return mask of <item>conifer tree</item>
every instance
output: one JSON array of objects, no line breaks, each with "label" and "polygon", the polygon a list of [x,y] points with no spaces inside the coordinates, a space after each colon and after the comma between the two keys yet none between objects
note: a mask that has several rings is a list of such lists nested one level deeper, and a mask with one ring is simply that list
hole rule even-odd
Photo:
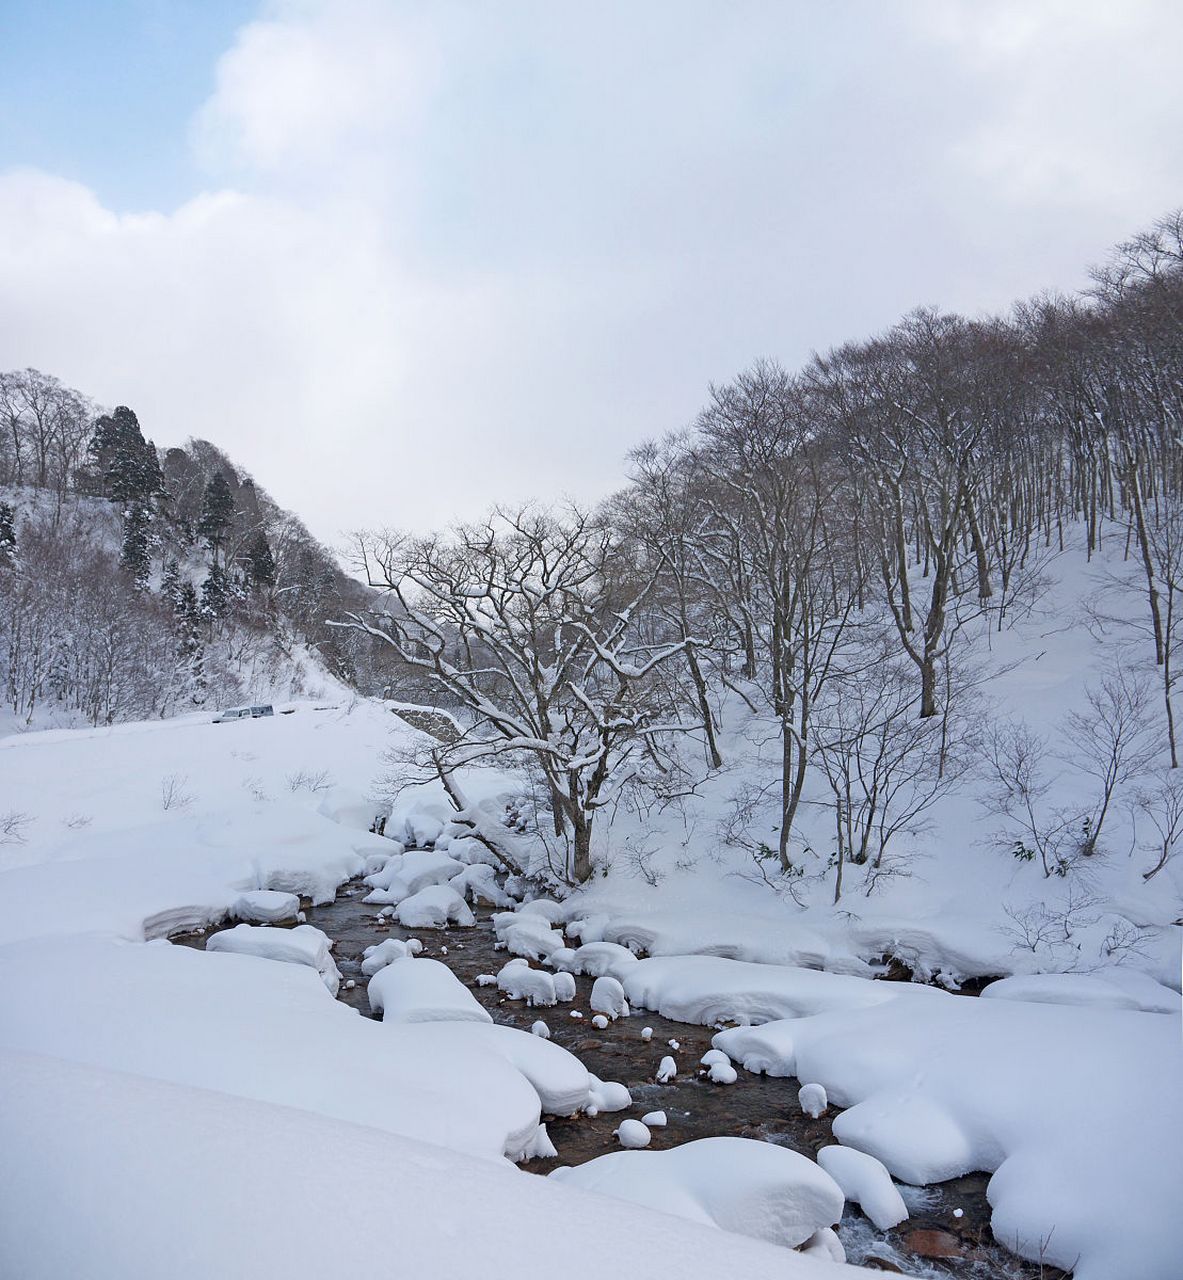
[{"label": "conifer tree", "polygon": [[245,564],[246,574],[250,590],[256,592],[270,590],[276,583],[276,564],[268,541],[261,529],[253,537],[246,551]]},{"label": "conifer tree", "polygon": [[210,623],[224,616],[228,609],[231,599],[231,584],[223,568],[215,562],[211,567],[208,576],[202,586],[200,609],[201,615]]},{"label": "conifer tree", "polygon": [[216,565],[219,551],[233,522],[236,512],[234,499],[225,476],[219,471],[212,476],[205,489],[201,515],[197,528],[198,535],[204,538]]}]

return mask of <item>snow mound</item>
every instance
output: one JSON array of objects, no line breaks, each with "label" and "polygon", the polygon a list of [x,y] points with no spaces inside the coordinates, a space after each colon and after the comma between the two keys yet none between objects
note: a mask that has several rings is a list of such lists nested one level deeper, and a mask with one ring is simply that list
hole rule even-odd
[{"label": "snow mound", "polygon": [[776,1145],[743,1138],[717,1137],[695,1141],[663,1151],[623,1151],[601,1156],[575,1168],[555,1169],[550,1178],[726,1230],[790,1248],[803,1244],[821,1228],[833,1226],[841,1217],[845,1197],[833,1179],[819,1166],[798,1153]]},{"label": "snow mound", "polygon": [[530,968],[528,964],[511,961],[497,975],[497,987],[511,1000],[525,1000],[530,1007],[551,1007],[557,1003],[554,979],[550,973]]},{"label": "snow mound", "polygon": [[461,927],[472,927],[475,923],[475,916],[463,898],[448,884],[435,884],[423,889],[400,901],[395,910],[395,917],[404,928],[442,928],[451,923]]},{"label": "snow mound", "polygon": [[672,1057],[667,1055],[661,1059],[655,1077],[658,1083],[668,1083],[675,1079],[677,1074],[677,1066],[675,1061]]},{"label": "snow mound", "polygon": [[598,941],[583,944],[575,950],[570,966],[571,972],[595,977],[610,976],[620,979],[637,964],[637,957],[625,947],[611,942]]},{"label": "snow mound", "polygon": [[568,1002],[574,999],[577,993],[575,978],[569,972],[558,972],[553,975],[553,982],[556,998],[562,1002]]},{"label": "snow mound", "polygon": [[561,934],[553,930],[544,916],[536,913],[502,912],[493,916],[492,920],[495,933],[499,941],[512,954],[535,960],[544,960],[554,952],[564,947],[564,940]]},{"label": "snow mound", "polygon": [[540,915],[548,924],[553,925],[561,921],[565,913],[565,909],[561,903],[548,898],[536,898],[522,904],[518,909],[519,915]]},{"label": "snow mound", "polygon": [[241,924],[233,928],[214,934],[207,940],[206,950],[210,952],[225,952],[308,966],[316,970],[330,993],[335,996],[339,990],[341,975],[330,953],[331,941],[321,930],[305,924],[289,929]]},{"label": "snow mound", "polygon": [[825,1087],[817,1083],[806,1083],[798,1090],[798,1102],[803,1113],[814,1119],[818,1118],[824,1114],[828,1107],[828,1099]]},{"label": "snow mound", "polygon": [[614,1020],[618,1017],[628,1015],[629,1007],[625,997],[624,988],[618,980],[610,976],[601,976],[594,981],[589,1001],[591,1009]]},{"label": "snow mound", "polygon": [[452,887],[474,905],[484,904],[494,907],[505,907],[513,905],[513,901],[496,882],[494,869],[486,863],[474,863],[469,865],[449,882]]},{"label": "snow mound", "polygon": [[613,1133],[621,1146],[627,1149],[640,1149],[649,1146],[651,1139],[651,1134],[648,1128],[643,1122],[633,1119],[624,1119]]},{"label": "snow mound", "polygon": [[443,962],[406,956],[394,959],[371,978],[367,987],[371,1011],[381,1014],[383,1022],[399,1023],[444,1022],[492,1022],[491,1016]]},{"label": "snow mound", "polygon": [[259,924],[274,924],[297,919],[300,911],[300,899],[294,894],[270,890],[254,890],[241,894],[232,904],[230,913],[232,917],[243,922]]},{"label": "snow mound", "polygon": [[388,938],[380,943],[365,948],[361,970],[363,975],[370,978],[393,961],[407,956],[411,954],[405,942],[395,938]]},{"label": "snow mound", "polygon": [[630,1092],[624,1085],[617,1082],[604,1082],[593,1074],[590,1078],[588,1102],[600,1112],[614,1112],[626,1109],[633,1104]]},{"label": "snow mound", "polygon": [[366,883],[372,886],[372,890],[364,900],[368,903],[395,905],[429,887],[444,884],[465,870],[464,864],[446,854],[432,851],[413,850],[389,859],[382,870],[366,878]]},{"label": "snow mound", "polygon": [[906,1220],[909,1215],[901,1195],[882,1163],[866,1153],[837,1145],[822,1147],[817,1153],[817,1162],[832,1177],[842,1190],[847,1201],[856,1204],[879,1230],[887,1230]]}]

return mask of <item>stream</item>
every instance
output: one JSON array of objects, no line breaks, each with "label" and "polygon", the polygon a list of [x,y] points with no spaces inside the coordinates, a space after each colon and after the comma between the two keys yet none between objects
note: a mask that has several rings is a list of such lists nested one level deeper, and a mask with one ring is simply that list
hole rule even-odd
[{"label": "stream", "polygon": [[[592,979],[578,976],[576,1000],[547,1009],[532,1009],[520,1001],[510,1001],[494,986],[478,986],[477,975],[497,973],[510,956],[496,949],[490,908],[477,908],[475,927],[408,930],[377,916],[378,907],[362,904],[369,887],[356,880],[341,887],[334,902],[304,908],[307,921],[334,940],[333,954],[343,979],[338,999],[370,1018],[365,978],[360,968],[365,948],[388,937],[421,939],[424,955],[446,962],[497,1022],[527,1031],[539,1018],[549,1026],[552,1040],[576,1055],[588,1069],[605,1081],[618,1081],[630,1089],[635,1105],[626,1112],[568,1118],[546,1117],[547,1130],[560,1157],[525,1161],[520,1168],[543,1175],[559,1165],[576,1165],[620,1148],[613,1133],[622,1118],[664,1109],[668,1126],[652,1128],[651,1149],[659,1150],[710,1136],[739,1136],[780,1144],[814,1158],[819,1147],[833,1143],[831,1127],[837,1108],[815,1121],[801,1112],[797,1099],[798,1081],[754,1075],[740,1069],[737,1083],[719,1087],[696,1074],[698,1061],[710,1047],[715,1028],[675,1022],[641,1010],[600,1030],[592,1026],[589,1002]],[[973,1173],[927,1188],[900,1187],[911,1216],[897,1228],[881,1232],[850,1204],[837,1230],[850,1261],[873,1269],[931,1280],[960,1276],[968,1280],[1068,1280],[1068,1273],[1019,1259],[994,1240],[986,1197],[987,1173]],[[652,1080],[661,1058],[668,1053],[676,1059],[680,1074],[667,1085]],[[173,937],[173,942],[201,949],[217,927],[204,933]],[[652,1041],[641,1040],[642,1027],[652,1027]]]}]

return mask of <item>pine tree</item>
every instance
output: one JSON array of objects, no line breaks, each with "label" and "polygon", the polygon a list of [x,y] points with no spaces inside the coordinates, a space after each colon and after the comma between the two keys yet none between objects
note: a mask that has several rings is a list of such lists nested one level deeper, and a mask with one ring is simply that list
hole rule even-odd
[{"label": "pine tree", "polygon": [[268,541],[264,533],[260,530],[253,537],[246,551],[244,565],[250,590],[256,592],[270,590],[276,583],[276,564]]},{"label": "pine tree", "polygon": [[125,510],[123,522],[123,537],[120,561],[121,565],[130,576],[138,590],[146,590],[150,569],[149,532],[152,511],[145,505],[137,502],[129,505]]},{"label": "pine tree", "polygon": [[197,528],[198,535],[205,539],[216,565],[219,551],[236,514],[236,507],[228,482],[220,471],[214,474],[205,488],[201,515]]},{"label": "pine tree", "polygon": [[167,602],[175,614],[179,613],[180,602],[184,584],[181,576],[179,564],[175,557],[169,557],[163,569],[160,591],[161,598]]},{"label": "pine tree", "polygon": [[11,505],[4,503],[0,503],[0,567],[10,567],[15,563],[16,551],[15,512]]}]

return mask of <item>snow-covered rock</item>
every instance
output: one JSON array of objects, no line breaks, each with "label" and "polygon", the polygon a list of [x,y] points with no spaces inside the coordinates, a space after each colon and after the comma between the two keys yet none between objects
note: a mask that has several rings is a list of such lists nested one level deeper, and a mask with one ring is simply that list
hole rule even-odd
[{"label": "snow-covered rock", "polygon": [[553,930],[543,915],[515,912],[502,912],[493,916],[492,921],[496,935],[501,944],[512,954],[534,960],[544,960],[555,951],[564,947],[564,941],[562,935]]},{"label": "snow-covered rock", "polygon": [[617,1082],[606,1082],[591,1074],[589,1090],[589,1103],[601,1112],[614,1112],[623,1110],[632,1105],[632,1099],[629,1091],[624,1085]]},{"label": "snow-covered rock", "polygon": [[541,916],[549,925],[553,925],[561,921],[565,913],[565,909],[562,904],[549,898],[536,898],[523,903],[518,909],[519,914],[524,915],[532,914]]},{"label": "snow-covered rock", "polygon": [[483,904],[499,908],[513,905],[513,901],[497,883],[494,868],[484,863],[473,863],[448,881],[451,887],[458,892],[474,905]]},{"label": "snow-covered rock", "polygon": [[383,1022],[408,1023],[455,1021],[491,1023],[491,1016],[444,963],[434,960],[407,956],[393,960],[370,979],[367,987],[371,1011],[381,1014]]},{"label": "snow-covered rock", "polygon": [[668,1083],[675,1079],[677,1074],[677,1066],[673,1057],[667,1055],[662,1058],[657,1069],[655,1077],[658,1083]]},{"label": "snow-covered rock", "polygon": [[551,1007],[557,1003],[554,980],[551,974],[542,970],[531,969],[528,964],[511,961],[497,974],[497,986],[510,1000],[525,1000],[530,1007]]},{"label": "snow-covered rock", "polygon": [[663,1151],[623,1151],[601,1156],[575,1168],[555,1170],[551,1178],[744,1235],[792,1248],[810,1239],[821,1228],[833,1226],[841,1217],[845,1197],[833,1179],[812,1161],[798,1153],[776,1145],[742,1138],[719,1137],[699,1140]]},{"label": "snow-covered rock", "polygon": [[667,1124],[667,1116],[665,1110],[657,1110],[645,1114],[642,1118],[642,1122],[650,1128],[657,1127],[665,1127]]},{"label": "snow-covered rock", "polygon": [[316,970],[330,993],[335,996],[339,990],[341,975],[330,953],[331,941],[322,931],[310,925],[302,924],[290,929],[242,924],[215,934],[206,941],[207,952],[225,952],[262,957],[266,959],[308,966]]},{"label": "snow-covered rock", "polygon": [[717,1061],[710,1064],[707,1075],[710,1081],[715,1084],[722,1085],[731,1085],[737,1082],[738,1074],[734,1066],[729,1062],[721,1062]]},{"label": "snow-covered rock", "polygon": [[1181,1009],[1180,995],[1143,974],[1113,967],[1101,974],[1061,973],[1013,976],[991,983],[982,990],[980,998],[1116,1009],[1126,1009],[1165,1013],[1179,1013]]},{"label": "snow-covered rock", "polygon": [[826,1089],[820,1083],[808,1082],[801,1087],[798,1092],[798,1101],[802,1112],[814,1119],[818,1118],[824,1114],[828,1107],[828,1099]]},{"label": "snow-covered rock", "polygon": [[394,914],[404,928],[442,928],[450,923],[462,927],[469,927],[475,924],[475,918],[467,903],[449,884],[436,884],[423,889],[400,901]]},{"label": "snow-covered rock", "polygon": [[297,919],[300,912],[300,898],[294,894],[270,890],[252,890],[238,896],[232,905],[230,913],[234,919],[248,923],[265,924],[275,924]]},{"label": "snow-covered rock", "polygon": [[372,891],[363,899],[366,903],[395,905],[429,887],[444,884],[465,871],[464,864],[444,853],[415,849],[389,859],[381,871],[367,877],[366,883],[372,886]]},{"label": "snow-covered rock", "polygon": [[568,1002],[574,999],[577,993],[576,983],[573,975],[564,971],[553,973],[553,984],[556,997],[560,1002]]},{"label": "snow-covered rock", "polygon": [[627,1015],[628,1007],[623,987],[617,979],[606,975],[596,979],[593,985],[589,1001],[591,1009],[612,1019]]},{"label": "snow-covered rock", "polygon": [[637,963],[637,957],[626,948],[611,942],[598,941],[584,944],[575,950],[570,966],[572,972],[594,977],[611,976],[619,979]]},{"label": "snow-covered rock", "polygon": [[531,1027],[531,1033],[544,1039],[550,1039],[551,1034],[548,1024],[541,1020],[536,1020]]},{"label": "snow-covered rock", "polygon": [[388,938],[381,942],[365,948],[361,968],[363,976],[372,977],[383,968],[394,960],[407,956],[409,952],[406,944],[402,939]]},{"label": "snow-covered rock", "polygon": [[317,806],[317,813],[339,824],[364,832],[371,831],[379,812],[379,806],[356,792],[344,787],[332,787],[322,798]]},{"label": "snow-covered rock", "polygon": [[878,1229],[887,1230],[904,1221],[909,1215],[901,1195],[883,1164],[872,1156],[857,1150],[836,1145],[822,1147],[817,1153],[818,1163],[834,1178],[849,1202],[856,1204]]},{"label": "snow-covered rock", "polygon": [[627,1149],[639,1149],[647,1147],[651,1141],[651,1132],[643,1122],[633,1119],[624,1119],[613,1133],[620,1145]]}]

